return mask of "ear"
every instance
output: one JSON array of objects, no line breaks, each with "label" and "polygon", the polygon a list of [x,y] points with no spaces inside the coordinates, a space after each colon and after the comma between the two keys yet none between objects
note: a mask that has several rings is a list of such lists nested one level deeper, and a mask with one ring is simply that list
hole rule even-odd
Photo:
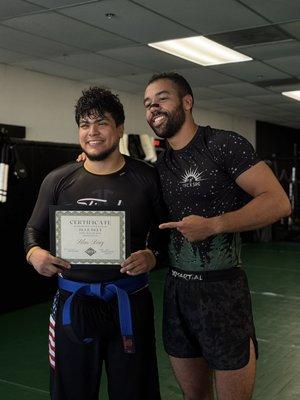
[{"label": "ear", "polygon": [[183,102],[183,107],[185,111],[190,111],[192,109],[193,105],[193,99],[191,95],[188,94],[184,96],[182,100]]},{"label": "ear", "polygon": [[124,133],[124,124],[122,124],[117,127],[119,137],[122,138]]}]

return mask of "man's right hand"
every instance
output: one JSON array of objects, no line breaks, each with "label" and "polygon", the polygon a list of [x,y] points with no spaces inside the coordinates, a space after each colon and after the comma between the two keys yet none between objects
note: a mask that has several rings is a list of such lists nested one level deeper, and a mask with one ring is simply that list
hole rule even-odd
[{"label": "man's right hand", "polygon": [[77,158],[76,161],[79,162],[84,162],[86,159],[86,155],[83,151]]},{"label": "man's right hand", "polygon": [[62,272],[71,268],[71,264],[67,261],[60,258],[52,255],[47,251],[41,248],[37,248],[30,256],[29,261],[39,274],[44,275],[42,276],[50,277],[54,275]]}]

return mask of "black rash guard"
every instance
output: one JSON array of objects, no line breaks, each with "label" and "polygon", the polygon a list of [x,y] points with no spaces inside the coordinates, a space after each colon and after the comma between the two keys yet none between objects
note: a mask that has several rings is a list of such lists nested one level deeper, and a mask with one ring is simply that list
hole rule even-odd
[{"label": "black rash guard", "polygon": [[[130,230],[131,252],[143,249],[147,246],[157,252],[163,245],[164,239],[162,231],[157,230],[158,224],[164,221],[165,211],[162,199],[158,176],[155,168],[139,160],[124,156],[125,164],[123,168],[114,173],[106,175],[99,175],[88,172],[81,163],[70,163],[56,169],[47,175],[42,184],[36,204],[31,217],[26,227],[24,235],[24,242],[26,254],[35,245],[49,250],[49,205],[71,205],[117,207],[119,206],[129,208],[130,214]],[[73,265],[69,271],[63,273],[64,277],[77,281],[94,282],[101,282],[127,277],[119,272],[120,266],[108,266],[102,267]]]}]

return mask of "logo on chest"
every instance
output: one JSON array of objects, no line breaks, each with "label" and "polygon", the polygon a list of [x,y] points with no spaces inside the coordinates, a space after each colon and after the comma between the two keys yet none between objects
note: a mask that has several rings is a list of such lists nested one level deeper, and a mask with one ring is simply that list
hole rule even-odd
[{"label": "logo on chest", "polygon": [[191,169],[193,168],[191,168],[184,172],[184,173],[181,178],[180,184],[181,183],[183,187],[195,187],[200,186],[202,181],[206,180],[207,179],[202,177],[203,173],[203,170],[202,172],[198,172],[197,168]]}]

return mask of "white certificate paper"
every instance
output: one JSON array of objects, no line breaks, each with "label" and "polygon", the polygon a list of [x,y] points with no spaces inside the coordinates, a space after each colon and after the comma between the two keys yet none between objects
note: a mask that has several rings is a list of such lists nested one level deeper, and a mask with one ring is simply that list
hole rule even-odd
[{"label": "white certificate paper", "polygon": [[124,210],[71,210],[55,210],[55,255],[69,261],[71,264],[120,265],[126,258],[126,214]]}]

